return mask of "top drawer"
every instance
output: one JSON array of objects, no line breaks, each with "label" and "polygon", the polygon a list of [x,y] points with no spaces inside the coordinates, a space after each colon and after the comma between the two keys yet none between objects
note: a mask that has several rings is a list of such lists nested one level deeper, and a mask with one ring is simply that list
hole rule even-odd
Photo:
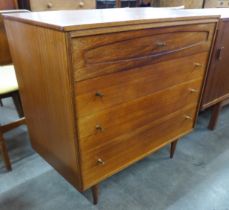
[{"label": "top drawer", "polygon": [[152,29],[148,29],[99,35],[75,38],[72,39],[73,65],[74,66],[75,80],[78,81],[113,72],[130,70],[139,66],[142,66],[166,60],[206,51],[210,50],[211,43],[214,33],[214,28],[215,24],[210,23],[208,24],[203,24]]},{"label": "top drawer", "polygon": [[91,9],[95,8],[95,0],[30,0],[30,6],[32,11],[36,11],[53,10],[67,10],[82,9],[87,8],[87,9],[91,8]]}]

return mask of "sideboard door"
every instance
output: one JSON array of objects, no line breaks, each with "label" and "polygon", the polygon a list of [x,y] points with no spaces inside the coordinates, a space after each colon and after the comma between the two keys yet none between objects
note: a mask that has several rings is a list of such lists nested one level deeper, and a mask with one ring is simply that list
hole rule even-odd
[{"label": "sideboard door", "polygon": [[229,21],[225,21],[225,22],[222,21],[220,26],[214,51],[210,67],[209,72],[202,104],[204,108],[205,108],[221,101],[228,97],[229,97],[229,41],[228,37],[229,31]]}]

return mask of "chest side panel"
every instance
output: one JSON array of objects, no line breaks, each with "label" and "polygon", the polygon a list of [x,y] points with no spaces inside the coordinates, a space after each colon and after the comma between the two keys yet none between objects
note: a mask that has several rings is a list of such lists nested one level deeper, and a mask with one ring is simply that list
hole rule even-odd
[{"label": "chest side panel", "polygon": [[67,44],[65,33],[12,21],[6,20],[6,28],[18,80],[21,97],[32,145],[35,150],[61,174],[78,189],[81,189],[80,172],[79,170],[74,117],[74,108],[73,104],[71,75],[69,70]]}]

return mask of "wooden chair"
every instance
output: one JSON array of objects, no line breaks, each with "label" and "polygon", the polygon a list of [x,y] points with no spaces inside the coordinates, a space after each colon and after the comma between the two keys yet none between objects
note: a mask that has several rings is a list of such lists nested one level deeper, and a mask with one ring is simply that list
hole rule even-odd
[{"label": "wooden chair", "polygon": [[[18,90],[18,86],[14,69],[14,67],[11,63],[11,56],[9,50],[6,34],[4,28],[3,19],[1,14],[6,13],[6,11],[0,11],[0,105],[3,105],[1,98],[12,97],[17,111],[20,118],[19,120],[4,125],[0,125],[0,150],[2,154],[5,165],[5,166],[8,171],[12,169],[9,156],[4,137],[3,138],[4,133],[5,133],[23,124],[25,124],[25,120],[22,107],[20,98]],[[18,12],[19,10],[8,11],[7,12],[7,13],[12,12]]]}]

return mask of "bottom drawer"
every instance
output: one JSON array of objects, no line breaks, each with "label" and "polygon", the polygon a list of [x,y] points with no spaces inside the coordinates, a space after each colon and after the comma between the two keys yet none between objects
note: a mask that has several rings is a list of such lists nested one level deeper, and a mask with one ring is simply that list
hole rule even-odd
[{"label": "bottom drawer", "polygon": [[81,151],[82,159],[82,163],[83,183],[85,190],[93,185],[133,163],[170,142],[176,139],[192,130],[194,122],[195,115],[196,105],[193,105],[171,114],[161,119],[148,124],[133,131],[122,135],[109,141],[109,143],[94,150],[86,151]]}]

